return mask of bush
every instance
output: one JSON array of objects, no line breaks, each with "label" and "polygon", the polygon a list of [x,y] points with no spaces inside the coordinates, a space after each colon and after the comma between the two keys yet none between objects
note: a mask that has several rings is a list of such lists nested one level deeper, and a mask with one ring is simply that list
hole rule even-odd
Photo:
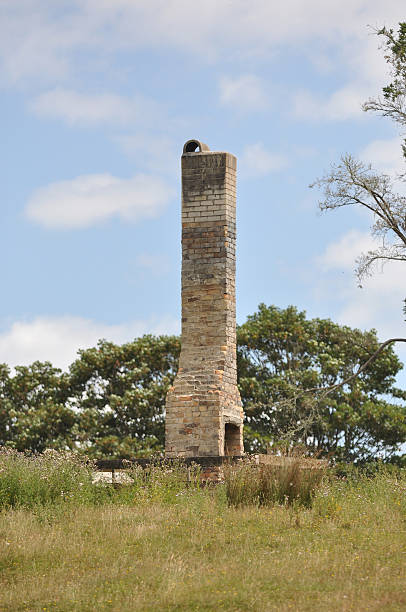
[{"label": "bush", "polygon": [[336,464],[332,470],[332,474],[340,478],[343,478],[351,480],[357,480],[365,477],[370,478],[380,475],[391,475],[395,477],[404,473],[404,468],[400,462],[384,462],[381,460],[375,460],[356,464],[341,462]]},{"label": "bush", "polygon": [[92,464],[74,453],[65,451],[47,450],[39,455],[29,455],[12,449],[2,448],[0,452],[0,508],[17,507],[33,507],[37,505],[43,505],[54,504],[74,497],[83,500],[91,494],[92,480]]},{"label": "bush", "polygon": [[169,461],[161,460],[155,462],[151,462],[145,469],[137,465],[127,473],[133,480],[130,491],[135,503],[145,501],[156,501],[166,503],[173,503],[175,502],[190,489],[196,490],[200,488],[200,467],[196,464],[188,467],[180,460],[173,460]]},{"label": "bush", "polygon": [[110,503],[130,505],[150,502],[175,503],[190,490],[200,489],[200,468],[196,465],[188,468],[182,461],[167,461],[157,460],[144,469],[137,465],[126,472],[129,484],[119,485],[117,489],[110,484],[95,481],[95,467],[93,462],[79,454],[65,451],[47,450],[42,454],[30,455],[12,449],[0,448],[0,508],[20,507],[31,508],[42,506],[54,506],[69,502],[76,505]]},{"label": "bush", "polygon": [[372,508],[376,516],[376,521],[386,522],[391,520],[390,514],[394,508],[406,515],[406,470],[400,470],[396,473],[387,470],[384,464],[382,469],[373,473],[354,471],[351,475],[344,478],[335,476],[333,472],[330,479],[326,479],[315,495],[313,507],[314,514],[324,519],[333,519],[347,529],[365,515],[365,507]]},{"label": "bush", "polygon": [[234,465],[227,465],[224,471],[227,501],[232,506],[249,505],[264,505],[281,504],[290,505],[297,504],[310,507],[316,490],[320,483],[326,470],[309,466],[304,459],[298,457],[288,458],[280,457],[278,464],[256,464],[249,461]]}]

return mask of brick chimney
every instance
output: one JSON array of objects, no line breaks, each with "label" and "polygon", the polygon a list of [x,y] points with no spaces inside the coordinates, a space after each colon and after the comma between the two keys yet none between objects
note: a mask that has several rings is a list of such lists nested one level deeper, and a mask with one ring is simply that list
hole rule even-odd
[{"label": "brick chimney", "polygon": [[236,348],[235,258],[236,238],[236,157],[226,152],[211,152],[208,146],[196,140],[190,140],[185,143],[181,160],[182,174],[182,333],[179,369],[172,388],[168,392],[166,402],[166,457],[191,457],[237,455],[243,454],[243,413],[240,395],[237,387]]}]

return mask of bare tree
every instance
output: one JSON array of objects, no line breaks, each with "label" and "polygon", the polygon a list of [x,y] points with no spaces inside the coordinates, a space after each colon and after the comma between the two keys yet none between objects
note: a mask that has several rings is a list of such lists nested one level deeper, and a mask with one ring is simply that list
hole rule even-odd
[{"label": "bare tree", "polygon": [[[364,208],[372,212],[373,220],[371,231],[372,235],[380,239],[381,243],[377,248],[361,254],[356,261],[356,274],[360,282],[374,271],[376,264],[391,261],[406,261],[406,198],[394,186],[394,179],[385,174],[374,171],[371,166],[355,159],[350,155],[344,155],[339,164],[333,165],[325,175],[314,182],[311,187],[317,186],[324,192],[319,206],[322,211],[335,209],[351,205]],[[383,38],[382,47],[390,70],[391,82],[383,88],[381,97],[368,99],[363,106],[363,110],[376,112],[393,120],[403,129],[406,125],[406,22],[399,24],[398,33],[384,27],[375,33]],[[400,157],[406,159],[406,140],[400,152]],[[398,181],[402,183],[406,182],[406,173],[397,176]]]},{"label": "bare tree", "polygon": [[355,159],[350,155],[344,155],[340,163],[331,167],[330,171],[311,185],[323,189],[323,199],[318,203],[322,211],[335,209],[351,205],[360,206],[372,212],[374,221],[371,229],[372,235],[381,238],[381,244],[377,249],[362,253],[356,261],[356,273],[360,282],[373,271],[374,264],[391,260],[406,261],[406,197],[394,192],[392,180],[389,176],[375,172],[370,165],[365,164]]},{"label": "bare tree", "polygon": [[[406,197],[394,187],[395,179],[385,174],[374,171],[370,164],[366,164],[347,154],[343,156],[338,164],[334,164],[326,174],[310,185],[319,187],[323,193],[319,206],[322,211],[337,209],[346,206],[360,207],[372,212],[373,222],[371,228],[372,235],[380,239],[380,246],[361,254],[356,261],[356,272],[359,282],[374,271],[376,264],[392,261],[406,261]],[[382,95],[376,98],[371,98],[364,103],[363,110],[376,112],[391,119],[404,130],[406,123],[406,22],[399,24],[398,33],[385,27],[375,32],[383,38],[383,46],[386,61],[390,69],[391,82],[382,91]],[[406,338],[392,338],[382,343],[373,355],[351,376],[337,385],[321,390],[320,400],[339,386],[347,384],[369,366],[388,345],[400,342],[406,342]],[[404,172],[396,177],[400,185],[406,183],[406,173]],[[404,140],[400,157],[406,160],[406,140]],[[406,304],[403,309],[406,315]]]}]

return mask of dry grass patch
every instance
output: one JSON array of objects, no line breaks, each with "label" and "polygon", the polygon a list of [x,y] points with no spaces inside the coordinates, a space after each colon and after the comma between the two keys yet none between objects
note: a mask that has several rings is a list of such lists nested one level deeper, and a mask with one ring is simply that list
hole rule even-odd
[{"label": "dry grass patch", "polygon": [[99,610],[128,611],[200,611],[227,610],[233,612],[287,610],[312,611],[400,611],[406,609],[405,578],[406,526],[406,480],[382,475],[372,479],[362,479],[352,482],[324,482],[311,508],[284,505],[228,507],[224,488],[185,491],[168,502],[137,497],[126,498],[126,505],[106,504],[97,507],[64,505],[54,512],[48,508],[4,511],[0,516],[0,560],[1,568],[0,609],[13,611],[28,610],[88,611]]},{"label": "dry grass patch", "polygon": [[300,456],[292,457],[280,457],[264,456],[269,462],[257,464],[248,459],[239,463],[225,466],[224,474],[228,504],[235,506],[248,505],[257,505],[261,506],[278,504],[299,505],[310,507],[317,490],[327,469],[326,463]]}]

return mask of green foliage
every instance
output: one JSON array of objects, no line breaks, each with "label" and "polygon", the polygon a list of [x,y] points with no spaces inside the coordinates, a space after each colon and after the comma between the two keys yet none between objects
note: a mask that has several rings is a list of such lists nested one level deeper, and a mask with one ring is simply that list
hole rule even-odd
[{"label": "green foliage", "polygon": [[[262,305],[238,330],[238,381],[246,415],[245,444],[248,452],[263,452],[277,442],[303,443],[313,452],[334,455],[337,460],[366,460],[380,452],[391,457],[406,436],[405,409],[398,403],[406,398],[406,393],[394,387],[395,375],[402,367],[392,348],[388,348],[356,379],[324,397],[322,390],[343,381],[373,354],[378,345],[375,331],[363,332],[320,319],[308,320],[304,313],[293,307],[282,309]],[[180,346],[179,338],[171,336],[144,336],[121,346],[103,340],[94,348],[81,351],[67,374],[47,363],[36,362],[28,367],[18,366],[13,376],[6,365],[0,365],[0,444],[22,451],[42,452],[46,448],[78,450],[93,458],[147,456],[163,451],[165,397],[177,369]]]},{"label": "green foliage", "polygon": [[35,452],[40,452],[48,448],[65,448],[72,447],[74,443],[73,431],[77,417],[70,407],[65,404],[69,389],[69,379],[67,375],[62,373],[60,369],[54,367],[48,362],[42,363],[37,361],[29,366],[17,366],[15,375],[11,377],[9,369],[6,365],[0,363],[0,445],[6,445],[21,450],[28,449]]},{"label": "green foliage", "polygon": [[366,458],[381,451],[391,455],[406,438],[405,407],[386,401],[382,396],[406,399],[406,394],[393,386],[396,374],[403,367],[392,349],[388,348],[356,379],[325,396],[319,391],[342,382],[355,372],[379,347],[375,331],[364,332],[321,319],[309,320],[293,306],[283,309],[261,304],[257,313],[248,317],[247,322],[238,328],[238,361],[239,383],[248,425],[247,450],[264,452],[270,441],[287,439],[295,443],[303,443],[317,453],[330,454],[347,461]]},{"label": "green foliage", "polygon": [[55,505],[75,498],[76,502],[86,499],[92,486],[91,464],[72,452],[49,450],[40,455],[27,455],[11,449],[0,449],[0,508],[17,507],[32,508],[38,506]]},{"label": "green foliage", "polygon": [[397,456],[390,461],[384,462],[381,460],[372,460],[355,464],[342,462],[337,463],[332,469],[332,474],[337,477],[354,480],[369,478],[374,478],[379,475],[386,477],[398,477],[400,478],[404,476],[406,464],[404,460],[401,456]]},{"label": "green foliage", "polygon": [[129,476],[133,479],[133,484],[129,492],[133,499],[133,503],[145,503],[157,502],[169,504],[178,503],[180,498],[192,490],[199,490],[201,485],[200,480],[200,467],[196,464],[187,468],[181,460],[166,461],[158,460],[156,462],[152,462],[145,468],[138,466],[128,471]]},{"label": "green foliage", "polygon": [[10,369],[6,364],[0,364],[0,445],[4,445],[11,440],[13,436],[12,428],[12,411],[13,407],[11,390]]},{"label": "green foliage", "polygon": [[180,348],[179,339],[173,336],[156,336],[147,335],[120,346],[101,340],[95,348],[79,351],[79,358],[70,366],[69,389],[69,404],[78,412],[78,438],[80,445],[94,456],[124,456],[145,455],[162,449],[164,440],[164,414],[166,393],[175,376]]},{"label": "green foliage", "polygon": [[5,364],[0,364],[0,445],[41,453],[46,448],[66,449],[71,448],[82,450],[94,458],[106,456],[115,457],[146,456],[162,450],[164,438],[164,411],[166,394],[176,372],[180,347],[179,338],[167,336],[145,336],[120,346],[102,339],[95,348],[79,351],[79,358],[71,365],[69,373],[63,373],[49,363],[36,362],[29,366],[18,366],[13,377]]}]

